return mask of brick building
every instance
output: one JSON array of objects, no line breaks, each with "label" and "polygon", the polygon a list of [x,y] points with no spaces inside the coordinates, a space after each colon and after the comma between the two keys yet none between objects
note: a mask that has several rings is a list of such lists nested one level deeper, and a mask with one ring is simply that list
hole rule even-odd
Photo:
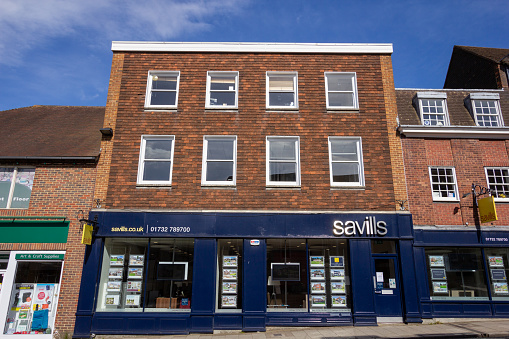
[{"label": "brick building", "polygon": [[137,333],[141,334],[208,332],[218,329],[264,330],[266,326],[367,325],[386,320],[420,321],[412,247],[413,232],[410,214],[399,207],[407,199],[401,145],[397,136],[396,97],[393,82],[390,44],[307,44],[114,42],[112,67],[104,126],[113,130],[113,138],[103,141],[94,199],[100,199],[101,207],[91,210],[90,218],[98,217],[98,229],[92,245],[87,247],[74,335]]},{"label": "brick building", "polygon": [[[425,268],[417,272],[417,289],[420,297],[422,317],[500,317],[509,315],[509,296],[507,286],[509,222],[509,147],[509,129],[505,126],[509,120],[509,96],[507,92],[507,70],[503,60],[509,50],[455,46],[443,90],[396,89],[399,120],[398,130],[402,144],[408,193],[408,208],[412,214],[414,226],[414,252],[416,267]],[[482,198],[490,199],[487,188],[491,190],[499,221],[486,221],[476,201]]]},{"label": "brick building", "polygon": [[78,210],[87,217],[93,201],[96,165],[100,152],[101,135],[99,131],[104,119],[104,107],[33,106],[0,112],[0,134],[4,137],[0,150],[0,337],[15,333],[37,333],[39,337],[51,338],[57,332],[64,334],[73,332],[81,274],[82,263],[85,246],[81,244],[80,224],[77,220]]}]

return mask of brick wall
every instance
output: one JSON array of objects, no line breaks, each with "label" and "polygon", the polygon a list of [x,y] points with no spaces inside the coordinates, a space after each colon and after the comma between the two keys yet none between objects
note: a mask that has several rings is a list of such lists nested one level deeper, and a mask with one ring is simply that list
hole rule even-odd
[{"label": "brick wall", "polygon": [[[468,222],[470,228],[475,226],[472,194],[462,199],[463,194],[471,192],[472,182],[487,187],[484,166],[509,166],[509,155],[508,151],[509,141],[499,140],[453,139],[438,139],[428,140],[416,138],[402,138],[406,175],[408,184],[409,206],[413,216],[414,225],[464,225]],[[428,167],[431,166],[447,166],[455,168],[460,202],[433,202]],[[496,207],[499,220],[494,222],[482,225],[509,225],[509,206],[505,203],[497,203]]]},{"label": "brick wall", "polygon": [[83,210],[86,217],[92,204],[96,171],[95,164],[37,164],[31,163],[23,165],[36,167],[34,182],[30,202],[29,209],[10,210],[0,209],[0,216],[27,216],[66,217],[70,223],[67,244],[52,244],[48,243],[34,244],[12,244],[0,243],[0,250],[20,250],[31,251],[54,250],[66,251],[56,320],[55,329],[61,333],[73,333],[81,275],[85,245],[81,245],[81,235],[79,229],[80,225],[76,218],[78,210]]},{"label": "brick wall", "polygon": [[[392,70],[389,57],[382,62],[379,55],[236,54],[154,53],[114,53],[112,79],[106,112],[105,126],[116,116],[115,134],[111,156],[111,168],[107,188],[102,180],[96,191],[96,197],[104,197],[105,187],[108,192],[102,207],[117,208],[252,210],[394,210],[396,205],[390,157],[397,158],[397,146],[389,142],[387,118],[394,119],[394,104],[386,110],[386,105],[393,104],[393,97],[388,89],[392,85]],[[362,136],[366,190],[330,189],[327,136]],[[153,135],[175,135],[175,149],[172,188],[141,188],[136,186],[140,141],[142,134]],[[237,152],[237,186],[233,189],[201,188],[201,181],[203,135],[236,135],[238,143]],[[265,136],[300,136],[301,189],[267,189],[265,182]],[[148,70],[180,70],[180,86],[177,112],[159,111],[144,111],[144,105]],[[299,110],[295,112],[274,112],[265,109],[265,71],[298,71]],[[324,77],[324,71],[357,72],[359,112],[328,112],[326,108]],[[208,70],[221,71],[239,71],[239,109],[230,111],[205,110],[206,76]],[[391,77],[384,85],[383,76]],[[398,197],[404,195],[400,189]]]}]

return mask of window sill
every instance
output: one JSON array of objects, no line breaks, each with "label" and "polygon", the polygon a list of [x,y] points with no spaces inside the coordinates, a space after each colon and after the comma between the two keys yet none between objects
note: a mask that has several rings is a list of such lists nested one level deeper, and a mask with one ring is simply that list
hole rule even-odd
[{"label": "window sill", "polygon": [[359,108],[339,108],[327,107],[327,113],[358,113],[360,112]]},{"label": "window sill", "polygon": [[205,106],[205,109],[208,110],[219,110],[221,111],[225,110],[229,110],[238,111],[238,106]]},{"label": "window sill", "polygon": [[509,203],[509,198],[494,198],[494,201],[497,203]]},{"label": "window sill", "polygon": [[170,184],[150,184],[146,183],[140,184],[139,183],[135,185],[137,186],[135,187],[140,188],[170,188],[173,186]]},{"label": "window sill", "polygon": [[331,190],[364,190],[367,188],[364,186],[331,186]]},{"label": "window sill", "polygon": [[298,112],[299,111],[299,107],[266,107],[266,111],[269,112],[281,112],[294,111]]},{"label": "window sill", "polygon": [[461,201],[458,199],[433,199],[433,202],[437,202],[441,203],[439,202],[452,203],[458,203]]},{"label": "window sill", "polygon": [[236,189],[236,185],[234,184],[229,185],[225,184],[224,185],[218,184],[202,184],[201,187],[203,189]]},{"label": "window sill", "polygon": [[268,190],[301,190],[301,186],[300,185],[290,186],[285,186],[271,185],[267,185],[266,188]]},{"label": "window sill", "polygon": [[166,108],[162,107],[163,108],[156,108],[144,107],[144,111],[147,112],[166,112],[177,113],[177,107],[171,108],[170,107]]}]

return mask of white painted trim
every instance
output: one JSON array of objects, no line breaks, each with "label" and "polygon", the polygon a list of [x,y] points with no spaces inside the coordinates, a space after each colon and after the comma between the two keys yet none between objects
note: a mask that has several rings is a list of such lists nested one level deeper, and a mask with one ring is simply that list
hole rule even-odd
[{"label": "white painted trim", "polygon": [[164,52],[215,52],[258,53],[333,53],[344,54],[348,53],[359,54],[391,54],[394,46],[390,43],[367,44],[369,43],[268,43],[240,42],[155,42],[133,41],[113,41],[111,49],[115,51]]},{"label": "white painted trim", "polygon": [[421,99],[425,98],[423,99],[447,99],[447,93],[445,92],[440,92],[431,91],[427,92],[417,92],[417,98]]},{"label": "white painted trim", "polygon": [[499,100],[500,98],[499,93],[488,93],[484,92],[482,93],[471,93],[470,95],[470,99],[475,100]]},{"label": "white painted trim", "polygon": [[475,139],[509,139],[509,128],[505,127],[488,127],[466,126],[452,126],[434,127],[415,125],[403,125],[398,127],[398,132],[407,137],[414,138],[452,138]]}]

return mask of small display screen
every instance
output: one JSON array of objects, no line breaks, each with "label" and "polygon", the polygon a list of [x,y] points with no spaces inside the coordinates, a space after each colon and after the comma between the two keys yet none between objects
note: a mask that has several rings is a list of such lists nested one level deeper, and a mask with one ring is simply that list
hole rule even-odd
[{"label": "small display screen", "polygon": [[300,263],[271,263],[272,273],[272,281],[300,281]]},{"label": "small display screen", "polygon": [[157,280],[187,280],[187,262],[159,262],[157,270]]}]

